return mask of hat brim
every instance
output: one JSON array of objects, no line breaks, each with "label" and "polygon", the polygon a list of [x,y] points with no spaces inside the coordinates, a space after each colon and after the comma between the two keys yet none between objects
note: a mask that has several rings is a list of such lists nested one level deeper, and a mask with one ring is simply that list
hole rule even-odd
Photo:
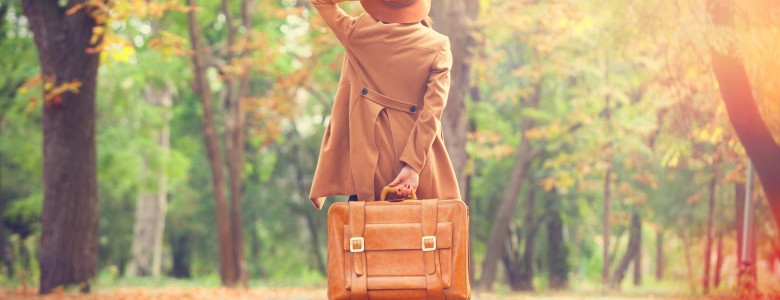
[{"label": "hat brim", "polygon": [[361,0],[360,2],[366,12],[371,15],[374,19],[381,21],[392,23],[414,23],[422,21],[429,13],[431,4],[431,0],[417,0],[406,6],[396,6],[390,5],[381,0]]}]

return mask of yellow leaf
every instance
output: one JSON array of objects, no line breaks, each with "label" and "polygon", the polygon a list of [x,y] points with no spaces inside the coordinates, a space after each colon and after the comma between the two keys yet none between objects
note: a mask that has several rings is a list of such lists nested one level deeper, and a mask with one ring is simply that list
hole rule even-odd
[{"label": "yellow leaf", "polygon": [[130,58],[134,56],[136,53],[135,48],[126,44],[122,46],[117,50],[113,51],[110,52],[115,61],[122,62],[129,62]]},{"label": "yellow leaf", "polygon": [[555,186],[555,179],[551,178],[544,178],[546,179],[542,179],[539,183],[541,187],[542,186],[544,190],[548,192],[552,190]]},{"label": "yellow leaf", "polygon": [[547,134],[547,130],[544,128],[540,128],[536,127],[538,128],[533,128],[525,131],[525,137],[530,140],[538,140],[543,138],[548,135]]}]

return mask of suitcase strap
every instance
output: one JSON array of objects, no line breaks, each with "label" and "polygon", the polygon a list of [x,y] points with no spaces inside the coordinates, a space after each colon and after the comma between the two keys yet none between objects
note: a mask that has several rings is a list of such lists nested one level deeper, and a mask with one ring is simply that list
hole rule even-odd
[{"label": "suitcase strap", "polygon": [[421,246],[424,253],[424,261],[426,273],[426,278],[428,299],[445,299],[441,274],[441,265],[439,259],[438,250],[436,246],[436,240],[435,233],[437,225],[438,201],[434,200],[421,201],[422,209],[422,236]]},{"label": "suitcase strap", "polygon": [[349,215],[350,229],[352,236],[350,239],[350,248],[354,269],[352,273],[352,278],[351,299],[356,300],[368,300],[367,285],[367,275],[365,271],[366,267],[365,243],[363,237],[365,226],[365,201],[349,201]]},{"label": "suitcase strap", "polygon": [[[445,300],[441,273],[441,264],[436,243],[436,235],[438,208],[438,201],[434,200],[421,201],[422,211],[421,216],[422,234],[421,247],[425,268],[427,299]],[[365,201],[349,201],[349,224],[351,236],[349,243],[350,251],[353,261],[352,283],[350,297],[354,300],[368,300],[366,265],[365,244],[364,236],[365,228]]]}]

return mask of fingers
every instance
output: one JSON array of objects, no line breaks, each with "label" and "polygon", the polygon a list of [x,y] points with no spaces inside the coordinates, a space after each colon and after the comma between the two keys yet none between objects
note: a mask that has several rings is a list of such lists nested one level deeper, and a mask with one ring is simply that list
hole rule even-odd
[{"label": "fingers", "polygon": [[396,192],[398,196],[404,196],[404,198],[407,194],[406,187],[406,185],[400,185],[400,184],[396,186]]},{"label": "fingers", "polygon": [[401,178],[399,173],[399,177],[398,175],[392,182],[388,184],[388,186],[393,187],[397,185],[401,182]]},{"label": "fingers", "polygon": [[416,172],[407,166],[402,169],[394,180],[387,185],[396,188],[396,195],[404,197],[409,197],[412,195],[412,191],[417,187],[419,176]]},{"label": "fingers", "polygon": [[412,185],[408,184],[405,184],[397,186],[396,190],[396,194],[400,196],[406,197],[410,197],[414,188]]}]

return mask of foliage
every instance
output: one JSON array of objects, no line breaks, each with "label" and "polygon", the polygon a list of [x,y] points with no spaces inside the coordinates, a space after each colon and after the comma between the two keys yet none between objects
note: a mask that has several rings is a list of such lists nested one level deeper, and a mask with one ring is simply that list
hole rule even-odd
[{"label": "foliage", "polygon": [[[639,212],[643,222],[642,261],[645,277],[654,272],[656,232],[664,232],[667,276],[663,283],[683,289],[688,281],[699,282],[707,217],[708,182],[716,178],[717,233],[725,235],[725,254],[733,258],[736,248],[734,225],[734,184],[745,182],[745,154],[729,123],[708,61],[708,47],[734,38],[749,71],[764,119],[780,144],[780,87],[774,82],[780,73],[777,7],[765,0],[740,1],[736,28],[731,32],[714,30],[708,20],[704,1],[573,1],[481,0],[480,19],[474,24],[475,56],[470,58],[472,97],[466,106],[474,129],[468,137],[472,251],[476,262],[483,260],[490,228],[505,188],[522,183],[521,205],[533,187],[537,189],[536,221],[548,219],[547,205],[555,204],[563,222],[563,251],[549,258],[546,227],[540,226],[535,242],[536,287],[544,290],[550,273],[567,272],[574,287],[600,282],[605,173],[613,171],[611,227],[613,266],[625,251],[632,212]],[[191,48],[187,34],[186,11],[196,9],[203,27],[201,31],[214,57],[207,77],[219,100],[226,80],[250,74],[249,93],[241,102],[247,107],[246,161],[243,167],[244,197],[243,216],[249,274],[258,286],[279,281],[293,285],[302,278],[314,285],[321,284],[326,256],[325,214],[314,210],[307,199],[321,139],[327,124],[345,53],[313,10],[303,1],[251,0],[252,28],[239,28],[236,44],[226,46],[228,31],[219,1],[201,1],[195,9],[170,0],[89,1],[72,9],[89,10],[101,25],[94,31],[93,51],[102,50],[97,99],[98,172],[100,211],[99,284],[155,285],[137,278],[124,278],[131,243],[137,195],[156,188],[156,183],[141,176],[144,172],[165,174],[169,179],[163,270],[172,273],[174,253],[184,253],[193,282],[215,286],[218,272],[213,195],[201,128],[202,109],[191,84]],[[18,4],[0,3],[0,150],[0,207],[7,236],[0,237],[13,245],[16,269],[24,267],[18,256],[23,246],[34,254],[42,198],[41,107],[65,92],[78,92],[78,81],[55,86],[39,75],[34,43]],[[507,182],[522,139],[541,152],[532,163],[526,182]],[[760,242],[759,257],[767,258],[780,249],[778,230],[767,224],[768,210],[759,208],[757,233]],[[144,93],[149,88],[170,89],[174,105],[168,110],[144,101]],[[170,124],[170,154],[158,147],[156,133],[165,124]],[[247,58],[225,65],[223,49],[233,52],[249,51]],[[512,224],[525,231],[533,224],[522,224],[526,207],[519,205]],[[215,101],[218,124],[225,124],[225,102]],[[358,14],[359,5],[351,2],[343,7]],[[522,132],[524,120],[533,120],[533,127]],[[33,255],[29,274],[35,274],[37,265]],[[567,264],[548,264],[550,260],[565,260]],[[539,104],[531,104],[536,92]],[[687,255],[694,258],[688,269]]]}]

